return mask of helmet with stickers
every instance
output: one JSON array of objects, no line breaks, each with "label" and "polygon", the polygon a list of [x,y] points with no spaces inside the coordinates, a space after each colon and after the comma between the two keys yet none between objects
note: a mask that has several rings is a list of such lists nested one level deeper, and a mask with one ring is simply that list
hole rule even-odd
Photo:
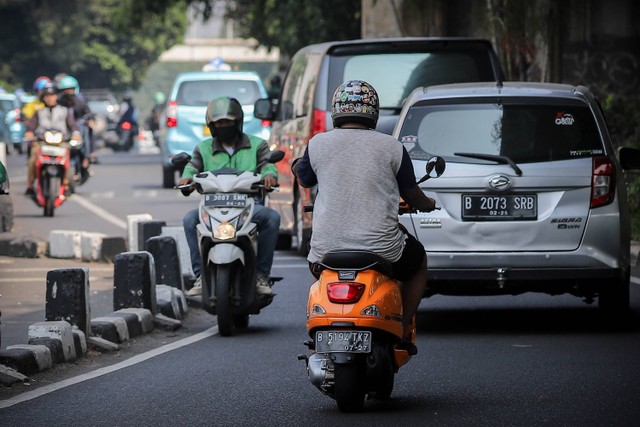
[{"label": "helmet with stickers", "polygon": [[360,80],[349,80],[339,86],[334,93],[332,101],[331,111],[331,115],[334,127],[339,127],[346,123],[359,123],[373,129],[377,123],[379,115],[379,100],[376,90],[367,82]]}]

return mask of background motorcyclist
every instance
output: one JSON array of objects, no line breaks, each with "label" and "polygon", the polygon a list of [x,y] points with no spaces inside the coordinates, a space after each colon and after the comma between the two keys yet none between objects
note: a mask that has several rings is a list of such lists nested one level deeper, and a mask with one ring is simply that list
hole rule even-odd
[{"label": "background motorcyclist", "polygon": [[151,131],[153,135],[154,141],[159,146],[159,134],[161,121],[161,117],[164,111],[165,107],[165,95],[161,92],[156,92],[154,96],[154,105],[150,113],[145,122],[147,130]]},{"label": "background motorcyclist", "polygon": [[51,82],[50,78],[46,76],[40,76],[34,81],[33,88],[34,92],[37,97],[36,99],[25,104],[22,108],[22,113],[25,119],[30,119],[35,113],[35,112],[44,107],[44,103],[40,99],[41,91],[46,84]]},{"label": "background motorcyclist", "polygon": [[[58,104],[58,96],[56,87],[52,83],[48,83],[42,89],[40,93],[40,99],[44,103],[44,107],[36,112],[25,124],[26,129],[25,136],[32,146],[27,164],[27,182],[26,195],[34,195],[33,185],[36,177],[35,166],[37,150],[33,149],[33,145],[38,143],[37,137],[38,137],[47,130],[55,129],[61,131],[67,137],[71,136],[71,139],[80,140],[81,136],[80,132],[72,112],[67,108]],[[65,187],[65,192],[68,192],[69,179],[71,171],[68,167],[67,172],[63,178],[63,184]]]},{"label": "background motorcyclist", "polygon": [[[243,113],[241,105],[235,98],[223,97],[211,100],[206,111],[206,123],[213,136],[200,142],[194,150],[191,160],[184,170],[179,185],[190,184],[194,175],[200,172],[230,167],[240,171],[247,171],[261,173],[266,189],[270,189],[277,184],[277,168],[268,161],[270,151],[267,142],[256,137],[243,133]],[[253,222],[257,223],[258,235],[257,274],[257,293],[265,295],[272,294],[270,274],[278,238],[280,223],[280,216],[278,212],[263,205],[261,201],[256,200]],[[193,271],[197,278],[194,287],[187,292],[189,296],[201,294],[201,259],[196,228],[199,221],[198,208],[185,214],[183,222],[186,237],[189,246]]]},{"label": "background motorcyclist", "polygon": [[95,120],[85,98],[79,91],[79,83],[72,75],[64,75],[56,85],[60,92],[58,99],[59,104],[71,110],[79,127],[85,143],[82,150],[83,160],[82,168],[87,169],[91,160],[95,161],[95,144],[93,134],[93,129]]},{"label": "background motorcyclist", "polygon": [[339,250],[360,250],[372,252],[392,262],[394,277],[401,282],[403,309],[404,344],[412,355],[418,351],[408,338],[413,330],[411,322],[425,293],[427,278],[427,262],[424,248],[420,242],[400,226],[398,220],[398,204],[401,197],[417,210],[428,212],[435,208],[435,201],[424,194],[417,185],[413,166],[406,149],[394,137],[374,131],[379,115],[379,101],[377,93],[370,84],[359,80],[350,80],[336,88],[332,102],[333,130],[315,135],[309,142],[304,154],[292,167],[301,185],[308,187],[318,185],[318,192],[314,204],[313,231],[308,259],[311,266],[329,252]]}]

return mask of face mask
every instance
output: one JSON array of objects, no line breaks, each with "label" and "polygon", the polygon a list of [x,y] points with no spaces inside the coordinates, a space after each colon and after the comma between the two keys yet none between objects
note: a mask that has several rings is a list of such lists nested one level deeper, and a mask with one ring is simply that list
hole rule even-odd
[{"label": "face mask", "polygon": [[213,134],[223,142],[232,142],[236,136],[237,134],[237,130],[235,126],[230,126],[232,127],[226,127],[214,128],[215,133]]}]

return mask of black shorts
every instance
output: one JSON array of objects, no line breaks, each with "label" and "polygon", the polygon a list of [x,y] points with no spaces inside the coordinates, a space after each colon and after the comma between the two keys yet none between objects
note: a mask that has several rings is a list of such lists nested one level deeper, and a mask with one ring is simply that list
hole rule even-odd
[{"label": "black shorts", "polygon": [[400,259],[392,264],[394,277],[401,282],[408,281],[411,277],[415,275],[422,265],[426,256],[424,247],[412,234],[404,232],[406,236],[404,249]]}]

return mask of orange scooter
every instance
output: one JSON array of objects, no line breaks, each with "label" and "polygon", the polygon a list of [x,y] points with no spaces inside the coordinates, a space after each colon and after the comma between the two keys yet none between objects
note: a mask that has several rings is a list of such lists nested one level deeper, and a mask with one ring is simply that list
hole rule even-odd
[{"label": "orange scooter", "polygon": [[[344,412],[357,412],[363,409],[365,398],[388,398],[392,393],[395,373],[410,360],[411,356],[408,350],[399,346],[403,338],[403,319],[401,291],[397,280],[392,278],[392,266],[388,261],[370,252],[362,251],[342,250],[326,254],[321,261],[313,265],[313,273],[320,278],[310,287],[307,310],[307,331],[311,339],[304,343],[313,353],[299,356],[300,361],[305,359],[310,382],[325,394],[336,400],[339,409]],[[430,178],[440,176],[445,170],[445,161],[440,157],[434,157],[427,164],[427,173],[418,183]],[[405,203],[400,204],[400,213],[410,213],[414,211]],[[416,337],[414,320],[410,339],[413,344]]]}]

